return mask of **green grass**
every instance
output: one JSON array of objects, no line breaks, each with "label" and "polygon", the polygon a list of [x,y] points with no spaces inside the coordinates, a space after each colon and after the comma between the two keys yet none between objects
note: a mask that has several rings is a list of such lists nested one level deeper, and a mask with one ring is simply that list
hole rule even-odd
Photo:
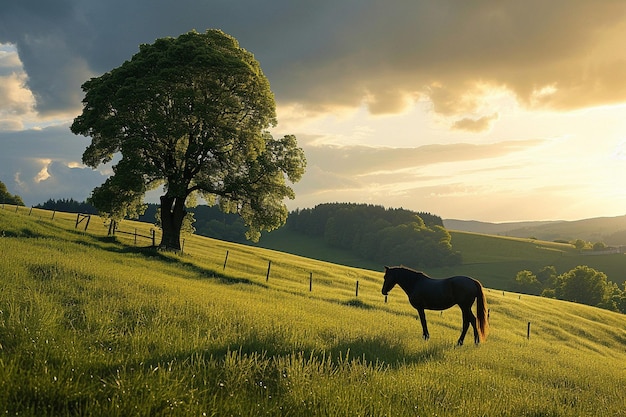
[{"label": "green grass", "polygon": [[[491,332],[486,344],[455,348],[461,321],[459,309],[427,313],[432,340],[424,342],[414,311],[399,288],[392,291],[386,304],[380,292],[382,272],[345,267],[273,251],[193,236],[185,238],[185,256],[134,247],[132,239],[118,235],[120,242],[106,237],[106,227],[94,216],[87,233],[74,229],[75,216],[57,214],[53,222],[45,213],[0,211],[0,279],[0,412],[9,415],[155,415],[402,416],[409,415],[432,416],[625,416],[626,316],[582,305],[488,289]],[[148,231],[149,225],[124,221],[125,225]],[[526,339],[527,322],[531,322],[531,339]],[[355,296],[355,281],[359,279],[359,297]],[[313,291],[309,291],[309,275],[313,276]],[[271,260],[270,280],[265,277]],[[224,270],[226,250],[230,253]]]},{"label": "green grass", "polygon": [[[451,231],[453,249],[462,253],[463,265],[450,267],[430,268],[425,272],[434,277],[445,277],[455,275],[469,275],[480,280],[485,286],[507,290],[515,289],[515,275],[522,270],[537,272],[545,266],[555,266],[559,274],[566,272],[580,265],[586,265],[607,274],[608,279],[621,286],[626,279],[626,256],[620,254],[589,256],[582,254],[571,245],[525,238],[494,236],[458,231]],[[326,247],[322,238],[317,239],[294,233],[286,229],[280,229],[271,233],[263,235],[259,246],[344,265],[374,270],[383,269],[381,266],[369,260],[359,258],[350,252]]]}]

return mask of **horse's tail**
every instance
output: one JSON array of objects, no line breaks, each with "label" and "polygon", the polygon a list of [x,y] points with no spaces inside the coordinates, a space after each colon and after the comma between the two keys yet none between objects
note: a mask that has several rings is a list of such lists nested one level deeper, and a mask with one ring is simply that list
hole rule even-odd
[{"label": "horse's tail", "polygon": [[485,295],[481,284],[479,281],[475,280],[476,285],[478,290],[477,298],[477,321],[478,329],[481,341],[486,340],[489,330],[488,315],[488,309]]}]

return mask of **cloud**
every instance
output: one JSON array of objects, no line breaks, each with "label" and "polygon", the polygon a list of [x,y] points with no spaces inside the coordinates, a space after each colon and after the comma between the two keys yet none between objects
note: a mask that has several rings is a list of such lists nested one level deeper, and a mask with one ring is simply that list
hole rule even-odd
[{"label": "cloud", "polygon": [[[158,37],[175,36],[193,29],[220,28],[236,37],[244,47],[256,55],[269,78],[278,100],[284,104],[297,103],[316,111],[367,104],[372,114],[398,113],[415,99],[430,98],[437,113],[460,115],[471,111],[484,93],[484,86],[508,89],[526,106],[569,109],[626,100],[626,85],[622,80],[626,67],[626,51],[622,46],[626,33],[626,3],[612,0],[567,0],[516,2],[489,0],[456,3],[409,0],[386,2],[346,0],[339,2],[328,0],[293,2],[289,0],[224,2],[146,0],[126,1],[66,0],[52,4],[47,0],[34,0],[26,2],[10,1],[4,6],[0,24],[0,41],[16,44],[28,78],[27,83],[37,100],[37,110],[45,114],[78,109],[82,82],[119,65],[137,51],[140,43],[152,42]],[[554,88],[546,95],[546,86]]]},{"label": "cloud", "polygon": [[92,170],[79,163],[82,154],[88,143],[88,139],[73,135],[67,126],[54,126],[38,130],[27,130],[16,132],[0,132],[0,179],[12,193],[20,195],[27,206],[41,203],[51,198],[57,199],[70,197],[81,200],[86,199],[94,188],[105,181],[106,176],[103,172]]},{"label": "cloud", "polygon": [[467,118],[460,119],[453,123],[452,129],[469,131],[470,132],[481,132],[489,129],[495,120],[499,118],[498,112],[488,116],[484,116],[477,119]]},{"label": "cloud", "polygon": [[34,118],[34,108],[35,100],[30,90],[25,86],[27,77],[22,68],[22,65],[16,51],[12,48],[0,45],[0,130],[18,130],[23,128],[23,118]]},{"label": "cloud", "polygon": [[463,170],[463,163],[474,161],[478,163],[485,161],[482,168],[474,173],[490,170],[497,166],[500,171],[515,168],[503,166],[500,161],[489,164],[487,160],[499,158],[536,148],[546,143],[542,140],[526,140],[522,141],[505,141],[497,143],[478,145],[464,143],[445,145],[426,145],[413,148],[392,148],[357,146],[317,145],[313,141],[303,146],[309,163],[302,181],[293,186],[298,197],[296,202],[288,202],[291,209],[312,206],[322,201],[338,201],[372,203],[405,208],[410,200],[410,206],[425,210],[430,206],[435,213],[433,200],[438,196],[455,196],[460,199],[461,195],[468,196],[484,192],[483,186],[463,184],[454,179],[456,171],[452,169],[442,170],[448,174],[433,174],[429,168],[443,164],[459,164],[459,169]]},{"label": "cloud", "polygon": [[414,148],[394,148],[355,146],[341,146],[331,145],[309,146],[304,147],[307,158],[324,171],[353,176],[357,175],[370,175],[374,173],[383,173],[396,172],[407,169],[413,169],[430,165],[449,162],[462,162],[495,158],[541,145],[544,140],[524,140],[522,141],[506,141],[488,144],[476,144],[462,143],[445,145],[437,144],[425,145]]},{"label": "cloud", "polygon": [[[626,101],[626,48],[626,2],[611,0],[568,0],[505,2],[498,0],[463,1],[395,0],[386,3],[369,0],[266,1],[129,0],[4,0],[0,14],[0,179],[30,205],[56,196],[83,199],[110,174],[110,165],[97,172],[84,167],[79,160],[90,139],[72,135],[66,126],[81,111],[82,83],[118,66],[138,51],[140,44],[198,29],[219,28],[230,34],[255,55],[271,83],[281,115],[280,126],[294,130],[307,155],[308,173],[295,187],[300,207],[326,200],[369,201],[428,210],[435,200],[453,207],[468,207],[466,217],[495,206],[498,194],[489,185],[516,183],[534,176],[565,181],[562,172],[572,165],[588,150],[597,148],[595,137],[617,142],[623,138],[618,116],[595,126],[572,113],[530,112],[535,109],[570,110]],[[561,157],[546,162],[541,140],[509,140],[538,137],[563,137],[572,134],[590,147],[555,144],[549,149]],[[608,159],[615,163],[613,178],[621,178],[617,164],[624,159],[623,145],[606,151]],[[512,201],[526,208],[524,200],[513,195]],[[566,181],[578,182],[570,173]],[[398,119],[384,116],[403,113]]]}]

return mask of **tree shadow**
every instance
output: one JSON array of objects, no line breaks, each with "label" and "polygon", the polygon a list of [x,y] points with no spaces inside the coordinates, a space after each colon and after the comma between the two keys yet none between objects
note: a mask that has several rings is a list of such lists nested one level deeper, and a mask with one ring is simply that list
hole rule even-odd
[{"label": "tree shadow", "polygon": [[171,252],[161,250],[157,247],[153,246],[128,246],[120,243],[113,237],[100,237],[95,239],[104,243],[116,243],[113,245],[107,245],[97,246],[102,249],[111,252],[122,254],[136,254],[151,259],[168,264],[176,264],[192,272],[197,277],[194,279],[211,279],[219,281],[221,283],[230,285],[237,284],[244,284],[257,286],[261,288],[269,288],[266,284],[260,283],[246,278],[236,277],[229,275],[207,268],[201,267],[194,263],[183,260]]}]

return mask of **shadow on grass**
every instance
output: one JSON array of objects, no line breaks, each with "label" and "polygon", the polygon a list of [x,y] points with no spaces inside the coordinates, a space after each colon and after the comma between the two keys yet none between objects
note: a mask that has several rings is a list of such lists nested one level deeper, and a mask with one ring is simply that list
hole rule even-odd
[{"label": "shadow on grass", "polygon": [[356,298],[347,301],[341,302],[339,303],[346,306],[358,308],[368,310],[378,308],[376,307]]},{"label": "shadow on grass", "polygon": [[186,261],[179,257],[175,252],[165,251],[153,246],[128,246],[121,243],[114,237],[101,237],[95,239],[104,243],[114,243],[114,245],[101,246],[102,249],[113,252],[123,254],[136,254],[165,263],[179,266],[193,272],[198,279],[213,279],[227,285],[240,284],[254,285],[263,288],[268,288],[267,285],[245,278],[235,277],[231,275],[227,275],[214,270],[203,268],[191,262]]}]

